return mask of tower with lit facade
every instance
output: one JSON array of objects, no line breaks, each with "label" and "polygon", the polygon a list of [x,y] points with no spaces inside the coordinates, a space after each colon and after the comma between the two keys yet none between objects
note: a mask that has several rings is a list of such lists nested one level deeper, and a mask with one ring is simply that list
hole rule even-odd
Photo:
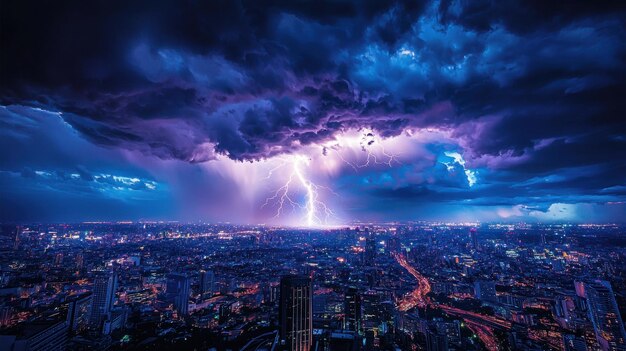
[{"label": "tower with lit facade", "polygon": [[309,351],[312,345],[312,282],[310,277],[301,275],[289,275],[281,278],[280,285],[280,303],[279,308],[280,330],[280,349],[291,351]]}]

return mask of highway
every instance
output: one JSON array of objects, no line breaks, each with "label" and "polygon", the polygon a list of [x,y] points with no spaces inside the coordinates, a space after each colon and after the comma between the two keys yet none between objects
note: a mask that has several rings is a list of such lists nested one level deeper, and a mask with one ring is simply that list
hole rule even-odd
[{"label": "highway", "polygon": [[511,328],[511,323],[507,321],[491,316],[484,315],[450,306],[432,302],[427,295],[431,290],[431,286],[427,278],[420,273],[412,266],[408,262],[404,255],[397,253],[393,253],[393,256],[399,264],[413,276],[417,279],[418,283],[417,287],[403,298],[398,304],[398,309],[403,312],[417,306],[424,307],[438,308],[450,315],[463,319],[465,323],[472,332],[477,335],[484,344],[488,350],[493,351],[499,350],[498,344],[494,334],[494,329],[503,329],[507,330]]},{"label": "highway", "polygon": [[262,334],[252,339],[241,348],[240,351],[252,351],[266,349],[271,349],[278,331],[273,331],[266,333]]}]

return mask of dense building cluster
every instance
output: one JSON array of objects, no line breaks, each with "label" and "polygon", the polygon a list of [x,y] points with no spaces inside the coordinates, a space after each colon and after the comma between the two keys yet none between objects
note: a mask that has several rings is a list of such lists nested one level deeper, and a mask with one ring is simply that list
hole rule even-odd
[{"label": "dense building cluster", "polygon": [[306,229],[220,224],[142,223],[106,223],[3,225],[0,240],[0,350],[256,350],[429,350],[522,350],[609,351],[626,350],[626,334],[622,317],[626,312],[626,243],[624,228],[616,225],[432,223],[360,224],[340,228]]}]

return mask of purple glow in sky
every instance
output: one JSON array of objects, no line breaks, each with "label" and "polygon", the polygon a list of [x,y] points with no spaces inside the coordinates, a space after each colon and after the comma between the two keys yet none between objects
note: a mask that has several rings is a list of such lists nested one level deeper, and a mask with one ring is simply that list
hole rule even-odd
[{"label": "purple glow in sky", "polygon": [[506,221],[622,221],[626,212],[626,105],[624,5],[612,2],[571,2],[560,4],[517,2],[408,1],[276,2],[254,1],[195,3],[37,3],[25,1],[3,5],[1,29],[0,144],[0,221],[60,221],[154,219],[198,220],[314,226],[337,225],[358,221],[423,220]]}]

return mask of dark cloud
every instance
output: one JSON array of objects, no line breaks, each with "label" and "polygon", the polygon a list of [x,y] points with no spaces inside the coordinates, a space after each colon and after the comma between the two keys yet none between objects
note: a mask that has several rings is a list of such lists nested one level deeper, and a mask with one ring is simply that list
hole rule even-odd
[{"label": "dark cloud", "polygon": [[[14,152],[0,155],[4,168],[32,176],[29,162],[54,172],[77,173],[83,181],[97,182],[97,169],[38,127],[47,126],[53,135],[66,122],[83,138],[108,150],[138,152],[146,156],[195,164],[213,160],[220,154],[239,161],[252,161],[295,152],[309,145],[324,142],[349,129],[369,128],[380,137],[399,136],[406,128],[448,131],[471,167],[498,171],[482,173],[483,181],[520,183],[560,174],[568,179],[532,185],[539,197],[560,187],[579,194],[594,194],[625,184],[622,156],[626,150],[625,5],[620,1],[349,1],[240,1],[126,2],[52,2],[16,1],[3,3],[0,21],[0,102],[3,106],[0,124],[5,137],[0,146],[23,145]],[[493,188],[480,191],[458,190],[460,178],[444,184],[444,173],[433,173],[434,184],[405,184],[373,190],[374,196],[403,197],[452,201],[494,197]],[[568,173],[572,169],[594,170],[579,176]],[[61,114],[36,113],[32,107]],[[46,148],[46,140],[59,147]],[[457,189],[451,194],[441,188]]]}]

